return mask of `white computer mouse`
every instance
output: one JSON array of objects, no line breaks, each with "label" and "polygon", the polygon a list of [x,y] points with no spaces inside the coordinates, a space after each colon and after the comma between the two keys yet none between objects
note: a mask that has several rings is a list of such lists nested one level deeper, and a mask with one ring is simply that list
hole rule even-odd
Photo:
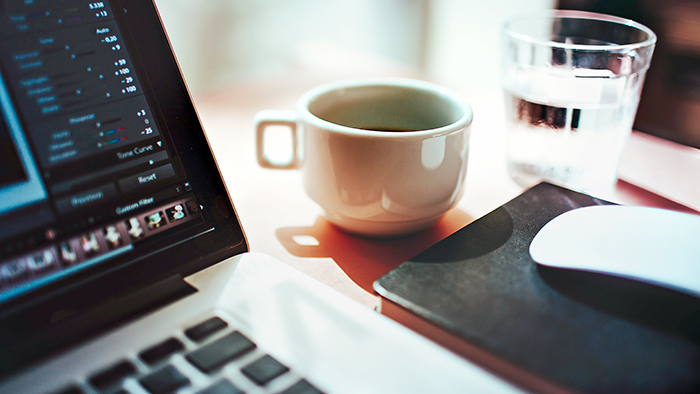
[{"label": "white computer mouse", "polygon": [[559,268],[603,273],[637,280],[669,288],[700,297],[700,215],[690,214],[655,208],[610,205],[585,207],[566,212],[550,221],[537,233],[530,246],[530,254],[534,261],[542,265]]}]

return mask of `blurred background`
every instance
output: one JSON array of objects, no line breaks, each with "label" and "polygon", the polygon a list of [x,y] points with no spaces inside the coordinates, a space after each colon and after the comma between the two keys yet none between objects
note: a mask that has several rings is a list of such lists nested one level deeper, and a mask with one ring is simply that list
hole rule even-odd
[{"label": "blurred background", "polygon": [[352,68],[353,54],[373,57],[411,69],[434,81],[474,91],[497,90],[500,86],[500,27],[507,18],[523,12],[554,8],[589,10],[626,17],[647,25],[657,33],[658,41],[638,112],[635,129],[700,148],[700,0],[351,0],[155,0],[190,89],[195,96],[226,86],[269,77],[315,57],[317,61],[340,62]]}]

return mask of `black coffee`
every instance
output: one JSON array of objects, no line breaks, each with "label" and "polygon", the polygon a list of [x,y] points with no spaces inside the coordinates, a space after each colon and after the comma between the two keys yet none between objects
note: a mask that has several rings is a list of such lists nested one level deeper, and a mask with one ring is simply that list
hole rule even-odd
[{"label": "black coffee", "polygon": [[366,127],[364,126],[360,128],[373,131],[386,132],[410,132],[417,131],[420,129],[411,128],[384,126],[370,126]]}]

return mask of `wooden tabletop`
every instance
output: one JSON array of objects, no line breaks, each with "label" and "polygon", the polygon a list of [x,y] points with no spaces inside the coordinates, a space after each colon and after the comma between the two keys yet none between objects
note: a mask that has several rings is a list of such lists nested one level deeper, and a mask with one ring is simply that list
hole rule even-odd
[{"label": "wooden tabletop", "polygon": [[[417,71],[375,59],[362,59],[351,55],[330,57],[319,55],[298,63],[275,75],[258,80],[233,85],[217,91],[194,95],[194,100],[219,166],[250,244],[251,251],[266,253],[294,267],[371,308],[377,307],[378,299],[372,288],[372,283],[381,276],[416,254],[467,224],[517,196],[524,190],[507,176],[502,150],[504,137],[503,100],[500,90],[473,91],[468,88],[434,80],[460,94],[472,107],[475,112],[465,194],[456,207],[447,213],[443,219],[431,228],[410,237],[387,240],[366,239],[343,233],[323,218],[323,211],[304,192],[299,172],[292,170],[273,170],[260,168],[256,162],[253,117],[257,111],[265,109],[294,109],[297,99],[306,91],[320,84],[346,78],[392,76],[421,78]],[[615,189],[598,196],[612,201],[629,205],[643,205],[693,212],[691,209],[624,181],[618,181]]]}]

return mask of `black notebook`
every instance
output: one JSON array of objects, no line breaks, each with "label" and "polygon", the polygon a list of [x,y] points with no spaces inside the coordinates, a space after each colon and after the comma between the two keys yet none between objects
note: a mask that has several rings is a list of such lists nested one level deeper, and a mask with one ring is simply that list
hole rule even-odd
[{"label": "black notebook", "polygon": [[580,207],[610,203],[546,183],[541,183],[414,257],[375,282],[375,289],[382,297],[381,311],[458,352],[482,364],[527,389],[538,391],[553,391],[635,393],[700,392],[700,299],[640,282],[598,274],[569,271],[538,266],[529,256],[529,244],[540,229],[555,216]]}]

